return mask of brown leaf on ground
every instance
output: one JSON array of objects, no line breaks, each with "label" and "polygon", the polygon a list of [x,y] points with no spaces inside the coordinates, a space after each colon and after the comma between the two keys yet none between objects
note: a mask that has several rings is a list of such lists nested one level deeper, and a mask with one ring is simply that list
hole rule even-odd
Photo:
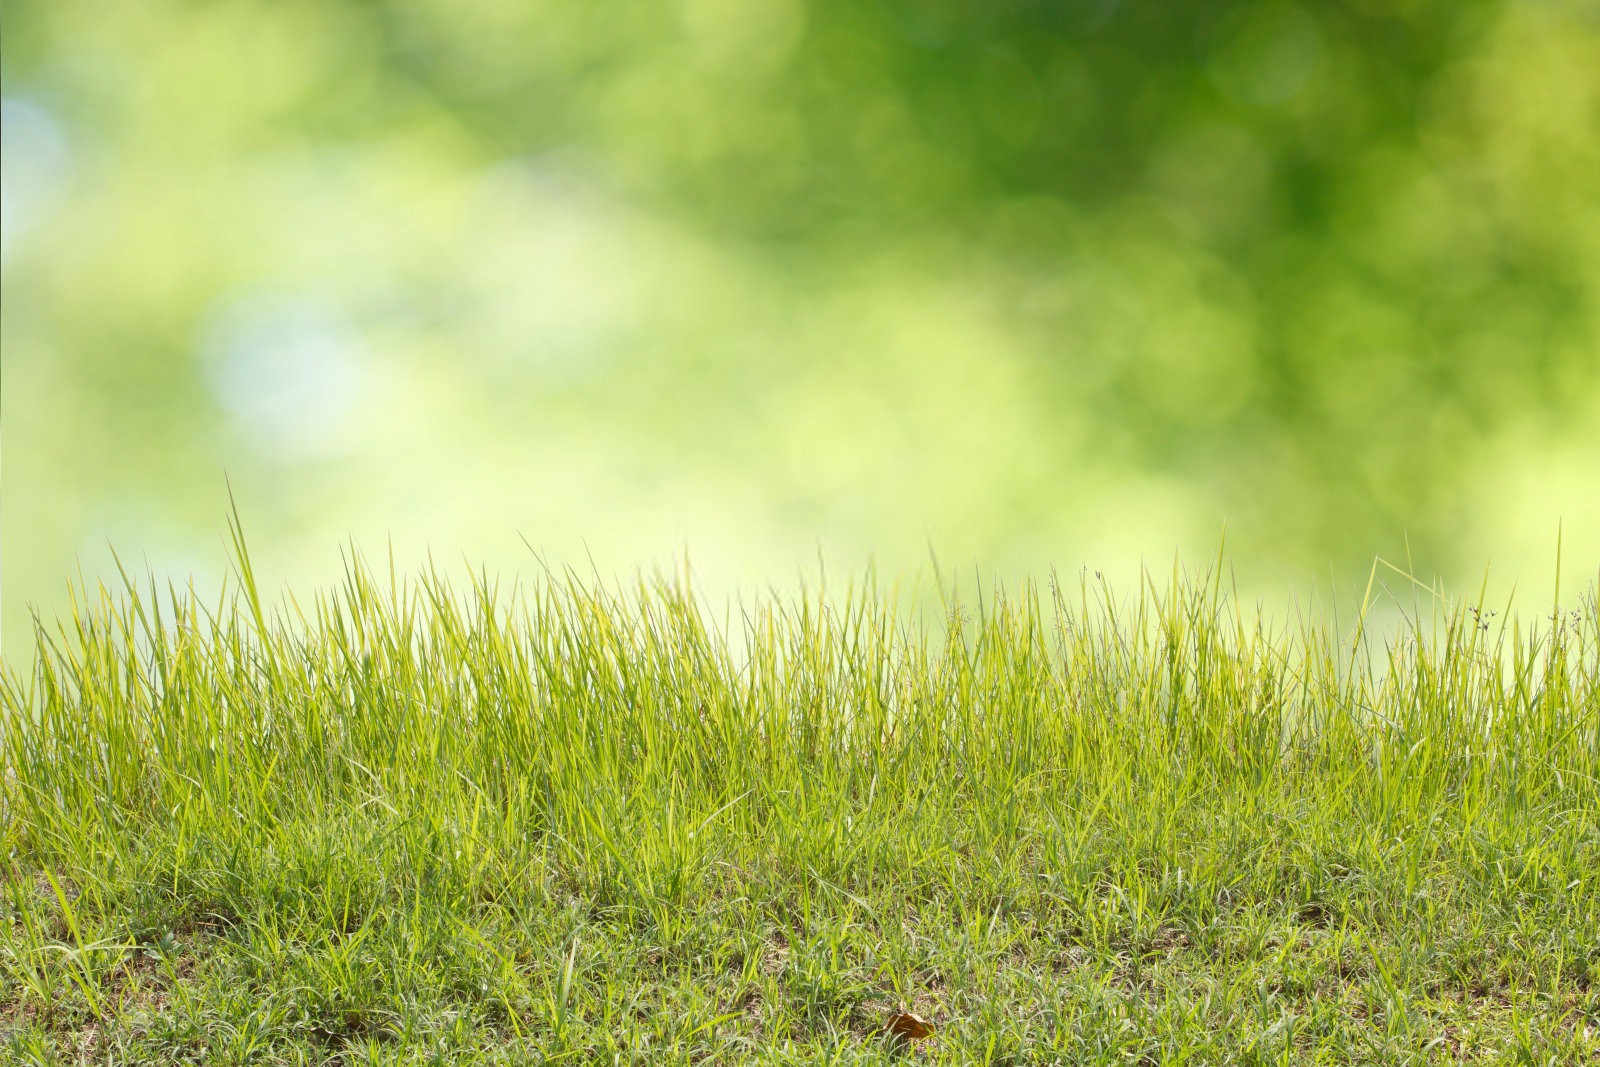
[{"label": "brown leaf on ground", "polygon": [[901,1011],[890,1016],[885,1028],[899,1041],[908,1041],[927,1037],[934,1031],[930,1022],[909,1011]]}]

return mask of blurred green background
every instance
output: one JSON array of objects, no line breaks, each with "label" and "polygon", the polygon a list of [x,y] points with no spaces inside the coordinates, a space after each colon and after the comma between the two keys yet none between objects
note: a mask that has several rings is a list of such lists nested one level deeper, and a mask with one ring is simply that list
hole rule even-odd
[{"label": "blurred green background", "polygon": [[275,582],[333,579],[345,538],[376,555],[526,569],[522,536],[551,559],[618,574],[688,556],[711,590],[784,582],[816,563],[895,576],[925,566],[931,545],[947,567],[1002,575],[1210,558],[1223,532],[1246,588],[1360,587],[1376,554],[1475,591],[1483,573],[1547,593],[1561,520],[1568,569],[1593,574],[1600,551],[1600,11],[1592,0],[1271,2],[715,0],[649,3],[416,0],[122,3],[6,0],[0,10],[3,165],[3,614],[7,647],[24,638],[28,601],[57,612],[68,577],[111,573],[108,541],[137,567],[214,584],[225,565],[226,475],[262,566]]}]

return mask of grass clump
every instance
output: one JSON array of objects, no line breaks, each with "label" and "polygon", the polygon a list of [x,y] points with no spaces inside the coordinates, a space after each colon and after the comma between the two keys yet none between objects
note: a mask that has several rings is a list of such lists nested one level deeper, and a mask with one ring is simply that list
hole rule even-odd
[{"label": "grass clump", "polygon": [[[179,590],[98,590],[57,627],[40,626],[32,669],[6,673],[0,731],[0,1056],[27,1062],[990,1062],[1575,1062],[1600,1056],[1600,628],[1593,595],[1530,630],[1439,601],[1387,644],[1247,616],[1214,575],[1147,585],[1130,601],[1087,579],[952,605],[939,626],[916,628],[868,584],[837,598],[770,599],[714,626],[685,583],[655,579],[622,593],[561,575],[504,595],[488,579],[381,578],[354,561],[342,586],[306,602],[263,603],[240,543],[238,582],[213,605]],[[932,1033],[908,1038],[903,1013],[916,1013]]]}]

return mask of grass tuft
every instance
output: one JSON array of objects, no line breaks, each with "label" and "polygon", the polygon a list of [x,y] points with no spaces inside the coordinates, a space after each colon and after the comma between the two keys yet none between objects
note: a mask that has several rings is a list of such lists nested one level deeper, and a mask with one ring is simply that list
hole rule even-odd
[{"label": "grass tuft", "polygon": [[213,604],[172,586],[82,590],[64,622],[39,625],[31,670],[5,672],[0,702],[0,1056],[23,1062],[974,1062],[1597,1061],[1600,1041],[1600,629],[1594,592],[1535,624],[1435,598],[1388,642],[1246,614],[1215,573],[1146,583],[1130,601],[1087,577],[951,604],[937,627],[918,628],[869,582],[834,598],[767,599],[717,627],[685,584],[658,578],[613,591],[565,574],[507,592],[480,574],[454,585],[431,570],[408,582],[351,560],[342,586],[309,600],[263,603],[240,536],[236,581]]}]

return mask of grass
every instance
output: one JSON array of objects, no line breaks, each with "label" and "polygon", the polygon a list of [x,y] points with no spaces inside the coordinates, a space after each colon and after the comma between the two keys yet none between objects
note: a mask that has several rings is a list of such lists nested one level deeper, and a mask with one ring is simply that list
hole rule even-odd
[{"label": "grass", "polygon": [[263,603],[240,538],[233,589],[211,604],[174,588],[94,589],[61,624],[40,627],[32,670],[7,672],[0,730],[0,1058],[18,1062],[1287,1063],[1600,1062],[1600,640],[1594,594],[1527,629],[1510,614],[1429,599],[1392,640],[1247,615],[1213,573],[1167,580],[1122,599],[1090,579],[977,598],[924,631],[867,583],[835,597],[772,598],[713,624],[683,583],[656,579],[619,592],[563,574],[505,593],[480,575],[453,585],[431,571],[407,582],[352,562],[343,585],[308,602]]}]

